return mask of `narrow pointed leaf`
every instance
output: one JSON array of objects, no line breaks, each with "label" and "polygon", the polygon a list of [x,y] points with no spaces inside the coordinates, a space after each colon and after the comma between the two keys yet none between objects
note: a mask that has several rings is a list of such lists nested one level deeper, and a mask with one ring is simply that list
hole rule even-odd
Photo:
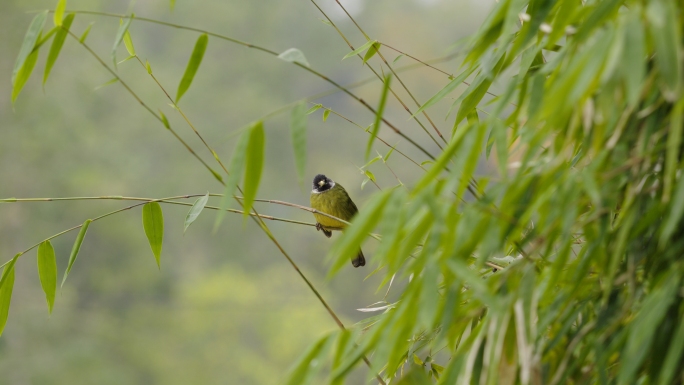
[{"label": "narrow pointed leaf", "polygon": [[88,218],[83,224],[77,236],[72,248],[69,259],[67,268],[64,274],[61,286],[62,288],[70,272],[77,257],[89,226],[92,221]]},{"label": "narrow pointed leaf", "polygon": [[159,109],[160,117],[165,128],[170,129],[170,125],[168,120],[164,113],[160,110]]},{"label": "narrow pointed leaf", "polygon": [[202,211],[206,205],[209,197],[209,192],[207,194],[199,198],[194,202],[185,218],[184,227],[184,233],[190,225],[195,221]]},{"label": "narrow pointed leaf", "polygon": [[12,294],[15,277],[14,267],[14,263],[10,263],[4,268],[1,281],[0,279],[0,337],[4,330],[8,317]]},{"label": "narrow pointed leaf", "polygon": [[382,45],[378,42],[374,42],[376,43],[373,43],[364,56],[363,61],[363,63],[365,63],[376,54],[379,50],[381,46]]},{"label": "narrow pointed leaf", "polygon": [[61,29],[58,29],[52,42],[46,62],[44,72],[43,81],[43,85],[46,83],[53,66],[57,59],[60,53],[64,43],[67,36],[67,32],[69,29],[75,16],[75,13],[69,13],[64,19],[61,25]]},{"label": "narrow pointed leaf", "polygon": [[307,67],[310,67],[310,65],[302,51],[295,48],[291,48],[278,55],[278,58],[285,61],[296,63],[298,63]]},{"label": "narrow pointed leaf", "polygon": [[164,223],[161,205],[157,202],[149,202],[143,206],[142,213],[142,219],[144,230],[159,269],[160,267],[160,261],[164,232]]},{"label": "narrow pointed leaf", "polygon": [[364,44],[351,52],[344,56],[342,60],[346,59],[348,58],[359,54],[367,49],[377,42],[377,40],[372,40],[368,41]]},{"label": "narrow pointed leaf", "polygon": [[40,281],[45,295],[49,313],[51,314],[54,304],[57,281],[57,267],[54,249],[49,240],[40,244],[37,251],[37,264]]},{"label": "narrow pointed leaf", "polygon": [[317,104],[315,105],[306,111],[306,115],[309,115],[321,108],[323,107],[322,104]]},{"label": "narrow pointed leaf", "polygon": [[150,64],[148,60],[146,60],[146,69],[148,73],[148,74],[152,74],[153,72]]},{"label": "narrow pointed leaf", "polygon": [[287,378],[286,385],[300,385],[309,384],[315,375],[320,369],[322,365],[323,358],[329,350],[334,339],[332,335],[326,335],[315,343],[298,361],[289,372],[286,378]]},{"label": "narrow pointed leaf", "polygon": [[649,30],[655,50],[655,61],[661,74],[661,83],[664,90],[664,95],[667,100],[672,101],[677,100],[681,90],[682,72],[682,53],[680,29],[677,20],[677,10],[672,0],[654,0],[649,2],[646,11]]},{"label": "narrow pointed leaf", "polygon": [[220,209],[217,214],[214,226],[214,232],[217,230],[225,215],[227,209],[236,189],[238,184],[242,178],[244,171],[244,167],[248,141],[249,143],[250,131],[244,131],[241,135],[233,152],[228,168],[229,172],[229,176],[224,189],[222,198],[220,202]]},{"label": "narrow pointed leaf", "polygon": [[36,15],[30,25],[25,36],[14,66],[12,77],[12,83],[14,84],[19,71],[23,68],[25,63],[34,50],[34,47],[39,38],[46,20],[48,11],[46,10]]},{"label": "narrow pointed leaf", "polygon": [[116,52],[118,47],[121,43],[133,19],[134,15],[130,15],[132,16],[125,19],[120,19],[120,25],[115,37],[114,43],[111,52],[111,58],[115,68],[117,65],[116,56]]},{"label": "narrow pointed leaf", "polygon": [[115,83],[118,82],[119,79],[118,78],[114,78],[94,88],[94,90],[98,90],[99,89]]},{"label": "narrow pointed leaf", "polygon": [[84,31],[79,39],[79,42],[83,44],[85,42],[94,23],[90,23]]},{"label": "narrow pointed leaf", "polygon": [[63,21],[63,17],[66,6],[66,0],[59,0],[54,12],[53,19],[54,25],[57,26],[61,26]]},{"label": "narrow pointed leaf", "polygon": [[376,111],[376,115],[374,123],[372,128],[370,137],[368,141],[366,149],[365,158],[367,160],[370,154],[373,142],[377,136],[379,130],[385,107],[387,96],[391,81],[391,75],[385,78],[384,85],[381,96],[380,102]]},{"label": "narrow pointed leaf", "polygon": [[30,77],[37,61],[39,52],[36,48],[27,58],[15,77],[12,92],[12,103],[14,103],[18,97],[23,88]]},{"label": "narrow pointed leaf", "polygon": [[201,63],[208,43],[208,34],[202,34],[197,40],[183,76],[179,84],[175,102],[178,103],[183,95],[188,90]]},{"label": "narrow pointed leaf", "polygon": [[464,71],[460,74],[454,79],[449,82],[446,86],[422,105],[413,115],[414,117],[423,111],[441,100],[456,89],[474,70],[474,68],[471,68]]},{"label": "narrow pointed leaf", "polygon": [[307,158],[307,130],[306,125],[307,121],[306,108],[306,104],[302,101],[292,109],[290,121],[291,140],[293,145],[296,168],[300,183],[302,183],[305,174]]},{"label": "narrow pointed leaf", "polygon": [[331,111],[330,109],[326,109],[323,114],[322,118],[323,122],[327,121],[327,120],[329,116]]},{"label": "narrow pointed leaf", "polygon": [[263,168],[264,160],[265,135],[264,133],[263,122],[260,121],[251,127],[249,139],[247,146],[245,166],[244,187],[244,217],[247,217],[250,211],[257,194]]},{"label": "narrow pointed leaf", "polygon": [[129,30],[128,29],[125,33],[123,38],[124,44],[130,56],[136,56],[136,54],[132,40]]}]

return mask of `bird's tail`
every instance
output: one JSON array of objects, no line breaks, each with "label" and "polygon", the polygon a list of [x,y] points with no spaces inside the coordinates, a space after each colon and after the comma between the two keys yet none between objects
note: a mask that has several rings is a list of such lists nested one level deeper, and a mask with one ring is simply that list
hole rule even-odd
[{"label": "bird's tail", "polygon": [[358,254],[356,258],[352,259],[352,265],[355,267],[365,266],[365,258],[363,253],[361,249],[360,249]]}]

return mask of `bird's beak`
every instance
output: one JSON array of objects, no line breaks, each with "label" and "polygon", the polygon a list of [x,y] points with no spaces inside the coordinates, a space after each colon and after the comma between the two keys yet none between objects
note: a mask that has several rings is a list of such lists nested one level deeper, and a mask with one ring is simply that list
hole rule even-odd
[{"label": "bird's beak", "polygon": [[318,184],[321,188],[325,183],[325,180],[322,180],[318,182]]}]

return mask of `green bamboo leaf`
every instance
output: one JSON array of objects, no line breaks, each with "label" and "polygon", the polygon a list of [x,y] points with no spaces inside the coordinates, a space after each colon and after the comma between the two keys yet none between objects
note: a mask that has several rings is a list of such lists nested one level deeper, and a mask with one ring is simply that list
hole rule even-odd
[{"label": "green bamboo leaf", "polygon": [[174,102],[178,103],[191,84],[204,56],[208,42],[208,34],[202,34],[197,40],[183,76],[179,84],[177,92],[176,101]]},{"label": "green bamboo leaf", "polygon": [[153,72],[150,64],[148,60],[146,60],[146,69],[148,73],[148,74],[152,74]]},{"label": "green bamboo leaf", "polygon": [[170,125],[168,120],[164,113],[160,110],[159,109],[160,117],[165,128],[170,129]]},{"label": "green bamboo leaf", "polygon": [[320,339],[313,345],[308,350],[289,371],[285,385],[302,385],[310,383],[315,375],[323,365],[322,364],[322,357],[326,355],[331,346],[334,339],[332,335],[326,335]]},{"label": "green bamboo leaf", "polygon": [[199,198],[194,202],[186,216],[184,224],[184,234],[187,229],[197,218],[205,207],[208,201],[209,193]]},{"label": "green bamboo leaf", "polygon": [[117,48],[121,43],[134,17],[134,13],[129,17],[125,19],[127,20],[120,19],[120,25],[117,31],[114,42],[111,52],[111,58],[115,68],[116,68],[117,64],[116,57]]},{"label": "green bamboo leaf", "polygon": [[384,84],[382,92],[381,97],[376,113],[375,119],[367,145],[366,149],[365,158],[367,160],[370,154],[373,142],[377,136],[380,126],[380,125],[384,112],[388,91],[390,87],[391,79],[391,75],[388,75],[384,80]]},{"label": "green bamboo leaf", "polygon": [[61,26],[63,21],[63,17],[66,6],[66,0],[59,0],[54,12],[53,19],[54,25],[57,26]]},{"label": "green bamboo leaf", "polygon": [[142,219],[144,230],[159,269],[160,267],[160,260],[162,248],[164,232],[164,221],[161,206],[158,202],[149,202],[144,205],[142,211]]},{"label": "green bamboo leaf", "polygon": [[353,56],[357,55],[364,51],[370,47],[374,45],[373,44],[377,43],[377,40],[370,40],[363,44],[363,45],[344,56],[342,60],[346,59]]},{"label": "green bamboo leaf", "polygon": [[62,282],[60,286],[62,288],[70,272],[76,259],[79,252],[85,236],[89,226],[92,221],[93,220],[87,219],[82,225],[80,230],[73,245],[70,255],[67,268],[64,274]]},{"label": "green bamboo leaf", "polygon": [[79,39],[80,44],[84,44],[94,23],[95,22],[91,22],[84,31]]},{"label": "green bamboo leaf", "polygon": [[329,116],[331,111],[330,109],[326,109],[323,113],[323,114],[322,118],[323,122],[327,121],[327,120]]},{"label": "green bamboo leaf", "polygon": [[61,24],[61,28],[57,31],[52,43],[46,62],[44,72],[43,81],[43,85],[45,84],[48,78],[52,68],[56,60],[60,53],[64,43],[67,36],[67,32],[69,29],[75,16],[75,13],[71,13],[66,16]]},{"label": "green bamboo leaf", "polygon": [[620,62],[627,95],[630,105],[634,106],[638,102],[642,87],[646,71],[646,52],[643,25],[641,21],[641,7],[636,3],[634,9],[630,9],[625,26],[623,29],[625,41],[623,52],[623,58]]},{"label": "green bamboo leaf", "polygon": [[220,202],[220,209],[217,214],[214,226],[214,232],[217,230],[224,217],[230,201],[232,199],[238,184],[242,178],[244,171],[244,167],[248,142],[250,137],[250,131],[248,130],[241,134],[232,155],[228,168],[229,172],[229,176],[224,189],[222,198]]},{"label": "green bamboo leaf", "polygon": [[54,249],[49,240],[40,244],[37,251],[37,263],[39,276],[42,288],[45,294],[49,312],[51,314],[54,304],[57,281],[57,267]]},{"label": "green bamboo leaf", "polygon": [[136,57],[137,56],[128,56],[127,58],[118,62],[117,64],[120,64],[132,59]]},{"label": "green bamboo leaf", "polygon": [[247,147],[245,164],[244,187],[244,198],[243,202],[244,208],[244,217],[246,218],[251,210],[254,200],[256,197],[262,173],[264,160],[265,135],[264,133],[263,122],[259,121],[251,127],[250,132],[249,141]]},{"label": "green bamboo leaf", "polygon": [[399,55],[393,60],[393,64],[397,64],[395,63],[400,60],[404,55],[405,54],[401,54]]},{"label": "green bamboo leaf", "polygon": [[322,104],[317,104],[315,105],[306,111],[306,115],[309,115],[321,108],[323,107]]},{"label": "green bamboo leaf", "polygon": [[45,23],[48,11],[46,10],[36,15],[32,21],[27,31],[15,63],[12,75],[12,83],[14,86],[18,74],[21,69],[25,67],[25,63],[34,50],[36,43],[39,39]]},{"label": "green bamboo leaf", "polygon": [[125,47],[130,56],[136,57],[136,54],[132,40],[129,30],[127,30],[124,35],[123,39]]},{"label": "green bamboo leaf", "polygon": [[118,78],[114,78],[94,88],[94,90],[98,90],[99,89],[115,83],[119,81],[119,79]]},{"label": "green bamboo leaf", "polygon": [[174,10],[176,1],[174,0],[170,0],[170,10],[172,11]]},{"label": "green bamboo leaf", "polygon": [[[661,370],[658,383],[660,385],[666,385],[671,384],[675,374],[682,355],[684,352],[684,322],[680,322],[673,337]],[[680,321],[682,318],[682,311],[680,311]]]},{"label": "green bamboo leaf", "polygon": [[4,330],[8,317],[15,277],[14,266],[14,262],[16,259],[5,267],[0,282],[0,337]]},{"label": "green bamboo leaf", "polygon": [[328,254],[334,259],[333,265],[330,270],[328,275],[332,276],[344,266],[348,264],[352,256],[356,256],[361,245],[366,238],[381,218],[384,207],[394,190],[388,189],[373,196],[369,203],[357,214],[352,223],[335,243]]},{"label": "green bamboo leaf", "polygon": [[307,153],[307,130],[306,125],[307,121],[306,106],[305,102],[299,102],[292,110],[290,120],[290,127],[291,137],[294,153],[296,168],[300,183],[303,183],[306,169]]},{"label": "green bamboo leaf", "polygon": [[655,49],[655,61],[661,74],[661,84],[665,99],[669,101],[676,101],[681,91],[682,75],[682,52],[681,43],[682,39],[678,25],[677,17],[678,11],[672,0],[654,0],[649,2],[646,11],[646,15],[649,22],[648,26],[652,42]]},{"label": "green bamboo leaf", "polygon": [[14,103],[18,97],[21,91],[28,80],[34,68],[38,58],[39,51],[37,49],[29,54],[23,65],[18,72],[14,80],[12,92],[12,103]]},{"label": "green bamboo leaf", "polygon": [[670,115],[670,124],[666,147],[666,151],[663,197],[663,201],[668,202],[671,196],[672,188],[675,182],[679,156],[680,145],[682,141],[682,131],[684,128],[684,97],[674,107]]},{"label": "green bamboo leaf", "polygon": [[661,228],[661,232],[659,242],[659,247],[662,249],[666,247],[672,235],[681,219],[684,214],[684,176],[680,176],[674,191],[673,198],[667,211],[664,222]]},{"label": "green bamboo leaf", "polygon": [[454,79],[452,80],[443,88],[426,102],[414,113],[412,117],[414,117],[423,111],[441,100],[456,89],[460,85],[461,85],[466,78],[471,75],[475,68],[470,68],[472,69],[467,69],[460,74]]},{"label": "green bamboo leaf", "polygon": [[661,276],[653,290],[650,292],[644,301],[643,305],[635,319],[629,326],[629,335],[625,349],[621,358],[621,365],[618,377],[618,383],[625,384],[636,383],[635,374],[648,353],[655,333],[667,311],[678,290],[679,281],[678,270],[670,269]]},{"label": "green bamboo leaf", "polygon": [[310,67],[310,65],[302,51],[295,48],[291,48],[278,55],[278,58],[285,61],[294,63],[298,63],[307,67]]},{"label": "green bamboo leaf", "polygon": [[364,56],[363,61],[363,63],[365,63],[376,54],[379,50],[382,44],[378,42],[374,42],[370,47]]}]

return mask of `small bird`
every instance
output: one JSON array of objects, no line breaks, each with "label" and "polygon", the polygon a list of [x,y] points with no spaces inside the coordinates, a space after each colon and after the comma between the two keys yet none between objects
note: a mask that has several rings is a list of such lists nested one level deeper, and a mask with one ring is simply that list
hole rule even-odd
[{"label": "small bird", "polygon": [[[351,199],[345,189],[339,184],[322,174],[317,174],[313,180],[313,188],[310,199],[311,207],[321,212],[337,217],[349,222],[358,211],[357,207]],[[316,229],[323,232],[329,239],[332,235],[332,230],[342,230],[346,224],[323,215],[314,212],[314,216],[317,221]],[[362,251],[360,249],[358,255],[351,261],[354,267],[365,266],[365,259]]]}]

